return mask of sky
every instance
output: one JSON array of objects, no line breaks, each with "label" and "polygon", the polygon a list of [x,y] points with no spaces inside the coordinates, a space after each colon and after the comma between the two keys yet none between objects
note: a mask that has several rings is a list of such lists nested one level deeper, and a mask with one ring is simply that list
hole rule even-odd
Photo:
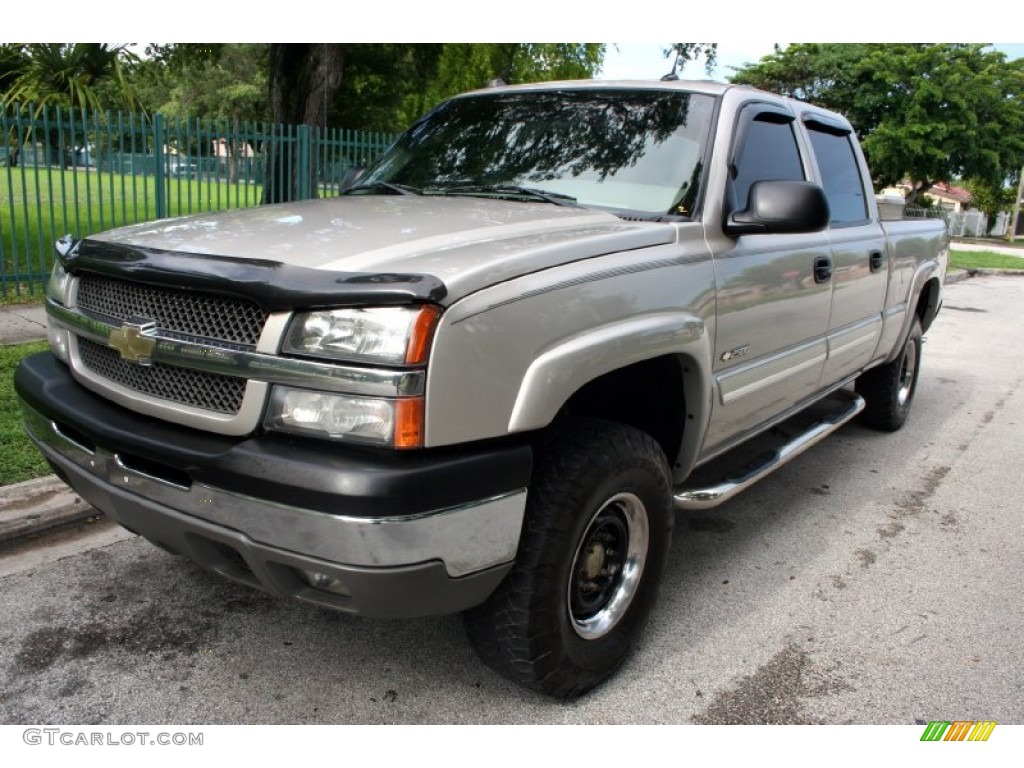
[{"label": "sky", "polygon": [[[124,0],[91,0],[84,15],[81,0],[49,0],[46,6],[48,19],[75,19],[71,29],[76,39],[199,42],[214,40],[229,42],[446,42],[599,41],[616,40],[621,53],[610,52],[609,66],[621,59],[625,66],[659,64],[656,39],[693,39],[727,41],[718,43],[723,65],[739,65],[771,52],[773,41],[874,42],[922,42],[939,40],[990,41],[1001,20],[1008,21],[1005,3],[994,0],[972,0],[968,10],[951,15],[934,6],[924,11],[919,3],[836,6],[832,13],[812,12],[807,0],[730,0],[726,3],[669,4],[661,0],[636,0],[616,5],[545,0],[517,0],[513,3],[468,3],[464,0],[390,0],[385,4],[361,3],[294,6],[280,12],[240,13],[237,4],[192,0],[175,0],[172,10],[153,17],[138,13],[138,6]],[[35,18],[9,14],[0,28],[0,41],[9,38],[44,43],[58,27]]]},{"label": "sky", "polygon": [[[833,14],[812,13],[806,0],[730,0],[726,3],[668,4],[661,0],[634,0],[617,5],[545,0],[517,0],[513,3],[468,3],[464,0],[390,0],[385,4],[333,4],[280,13],[239,13],[236,4],[193,0],[175,0],[173,13],[161,13],[158,22],[137,13],[137,6],[123,0],[91,0],[89,14],[81,15],[81,0],[48,0],[46,14],[55,19],[75,18],[74,35],[76,39],[197,42],[214,39],[229,42],[436,42],[609,41],[602,76],[609,79],[658,79],[672,66],[662,53],[670,45],[656,40],[719,40],[718,65],[710,77],[727,80],[733,69],[772,53],[776,41],[869,42],[991,41],[1000,19],[1008,19],[1005,4],[996,0],[972,0],[969,11],[952,16],[911,3],[837,6]],[[8,37],[43,43],[54,36],[52,27],[28,19],[18,24],[13,16],[0,26],[0,42]],[[708,78],[701,64],[690,63],[680,76],[695,79]],[[1012,58],[1024,57],[1024,43],[997,44]]]},{"label": "sky", "polygon": [[[600,77],[608,79],[657,79],[671,70],[671,59],[664,56],[664,52],[671,44],[637,43],[608,43]],[[725,80],[732,72],[731,68],[758,61],[763,56],[773,53],[773,42],[742,44],[719,43],[717,64],[709,76],[705,71],[703,61],[689,63],[679,74],[682,79],[706,79]]]},{"label": "sky", "polygon": [[[671,70],[671,59],[665,57],[664,52],[671,44],[637,43],[614,44],[609,42],[600,76],[604,79],[657,79]],[[774,43],[754,43],[719,43],[717,67],[710,74],[711,79],[725,81],[732,73],[734,69],[749,63],[755,63],[762,57],[773,53]],[[709,77],[702,62],[689,62],[680,75],[683,79],[705,79]],[[996,44],[995,48],[1005,53],[1009,59],[1024,58],[1024,44]],[[787,43],[779,43],[783,48]]]}]

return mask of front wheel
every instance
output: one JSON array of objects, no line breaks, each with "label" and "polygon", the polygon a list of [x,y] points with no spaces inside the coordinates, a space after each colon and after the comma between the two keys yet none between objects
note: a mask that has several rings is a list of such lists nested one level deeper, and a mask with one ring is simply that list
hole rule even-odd
[{"label": "front wheel", "polygon": [[516,564],[488,602],[464,614],[469,639],[485,663],[513,681],[557,697],[573,699],[607,678],[625,661],[641,630],[656,593],[669,548],[674,520],[668,465],[660,446],[647,434],[622,424],[580,419],[561,426],[537,452],[535,478],[530,489],[525,523]]},{"label": "front wheel", "polygon": [[865,372],[856,380],[856,391],[867,401],[860,420],[866,425],[876,429],[894,431],[902,427],[908,417],[915,393],[919,374],[922,348],[922,330],[919,320],[915,319],[900,355],[887,364]]}]

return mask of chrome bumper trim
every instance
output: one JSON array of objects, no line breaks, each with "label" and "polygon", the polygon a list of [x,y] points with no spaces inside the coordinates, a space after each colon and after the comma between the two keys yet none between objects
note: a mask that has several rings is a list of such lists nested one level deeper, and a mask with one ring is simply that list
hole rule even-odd
[{"label": "chrome bumper trim", "polygon": [[[261,544],[344,565],[374,567],[410,565],[440,560],[452,579],[513,561],[517,550],[527,497],[524,489],[469,504],[409,517],[361,518],[297,508],[253,498],[194,482],[186,488],[126,467],[119,455],[100,448],[91,449],[61,432],[58,425],[22,402],[27,432],[47,458],[63,468],[76,481],[73,488],[88,500],[106,498],[112,488],[138,495],[146,507],[164,507],[234,530]],[[339,507],[344,508],[344,498],[339,498]]]}]

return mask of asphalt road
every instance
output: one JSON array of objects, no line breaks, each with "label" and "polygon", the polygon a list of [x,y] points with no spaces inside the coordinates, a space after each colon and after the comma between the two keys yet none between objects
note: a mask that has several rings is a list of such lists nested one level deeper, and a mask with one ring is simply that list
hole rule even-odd
[{"label": "asphalt road", "polygon": [[278,600],[222,580],[129,535],[98,527],[0,555],[0,723],[130,724],[137,723],[912,723],[958,719],[1024,723],[1024,567],[1021,485],[1024,359],[1020,351],[1024,278],[982,277],[948,286],[945,309],[927,336],[918,398],[907,427],[889,436],[850,425],[720,510],[681,517],[660,601],[640,647],[618,676],[578,702],[563,704],[520,690],[482,667],[463,638],[459,617],[393,622],[362,620]]}]

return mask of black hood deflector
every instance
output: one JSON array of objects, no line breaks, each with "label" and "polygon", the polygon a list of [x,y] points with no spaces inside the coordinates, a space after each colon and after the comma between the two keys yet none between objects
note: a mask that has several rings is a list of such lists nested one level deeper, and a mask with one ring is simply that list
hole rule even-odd
[{"label": "black hood deflector", "polygon": [[349,305],[401,305],[428,302],[440,303],[448,292],[442,281],[431,275],[411,274],[336,272],[263,260],[171,251],[84,239],[60,259],[69,272],[87,272],[159,286],[212,293],[253,300],[267,312]]}]

